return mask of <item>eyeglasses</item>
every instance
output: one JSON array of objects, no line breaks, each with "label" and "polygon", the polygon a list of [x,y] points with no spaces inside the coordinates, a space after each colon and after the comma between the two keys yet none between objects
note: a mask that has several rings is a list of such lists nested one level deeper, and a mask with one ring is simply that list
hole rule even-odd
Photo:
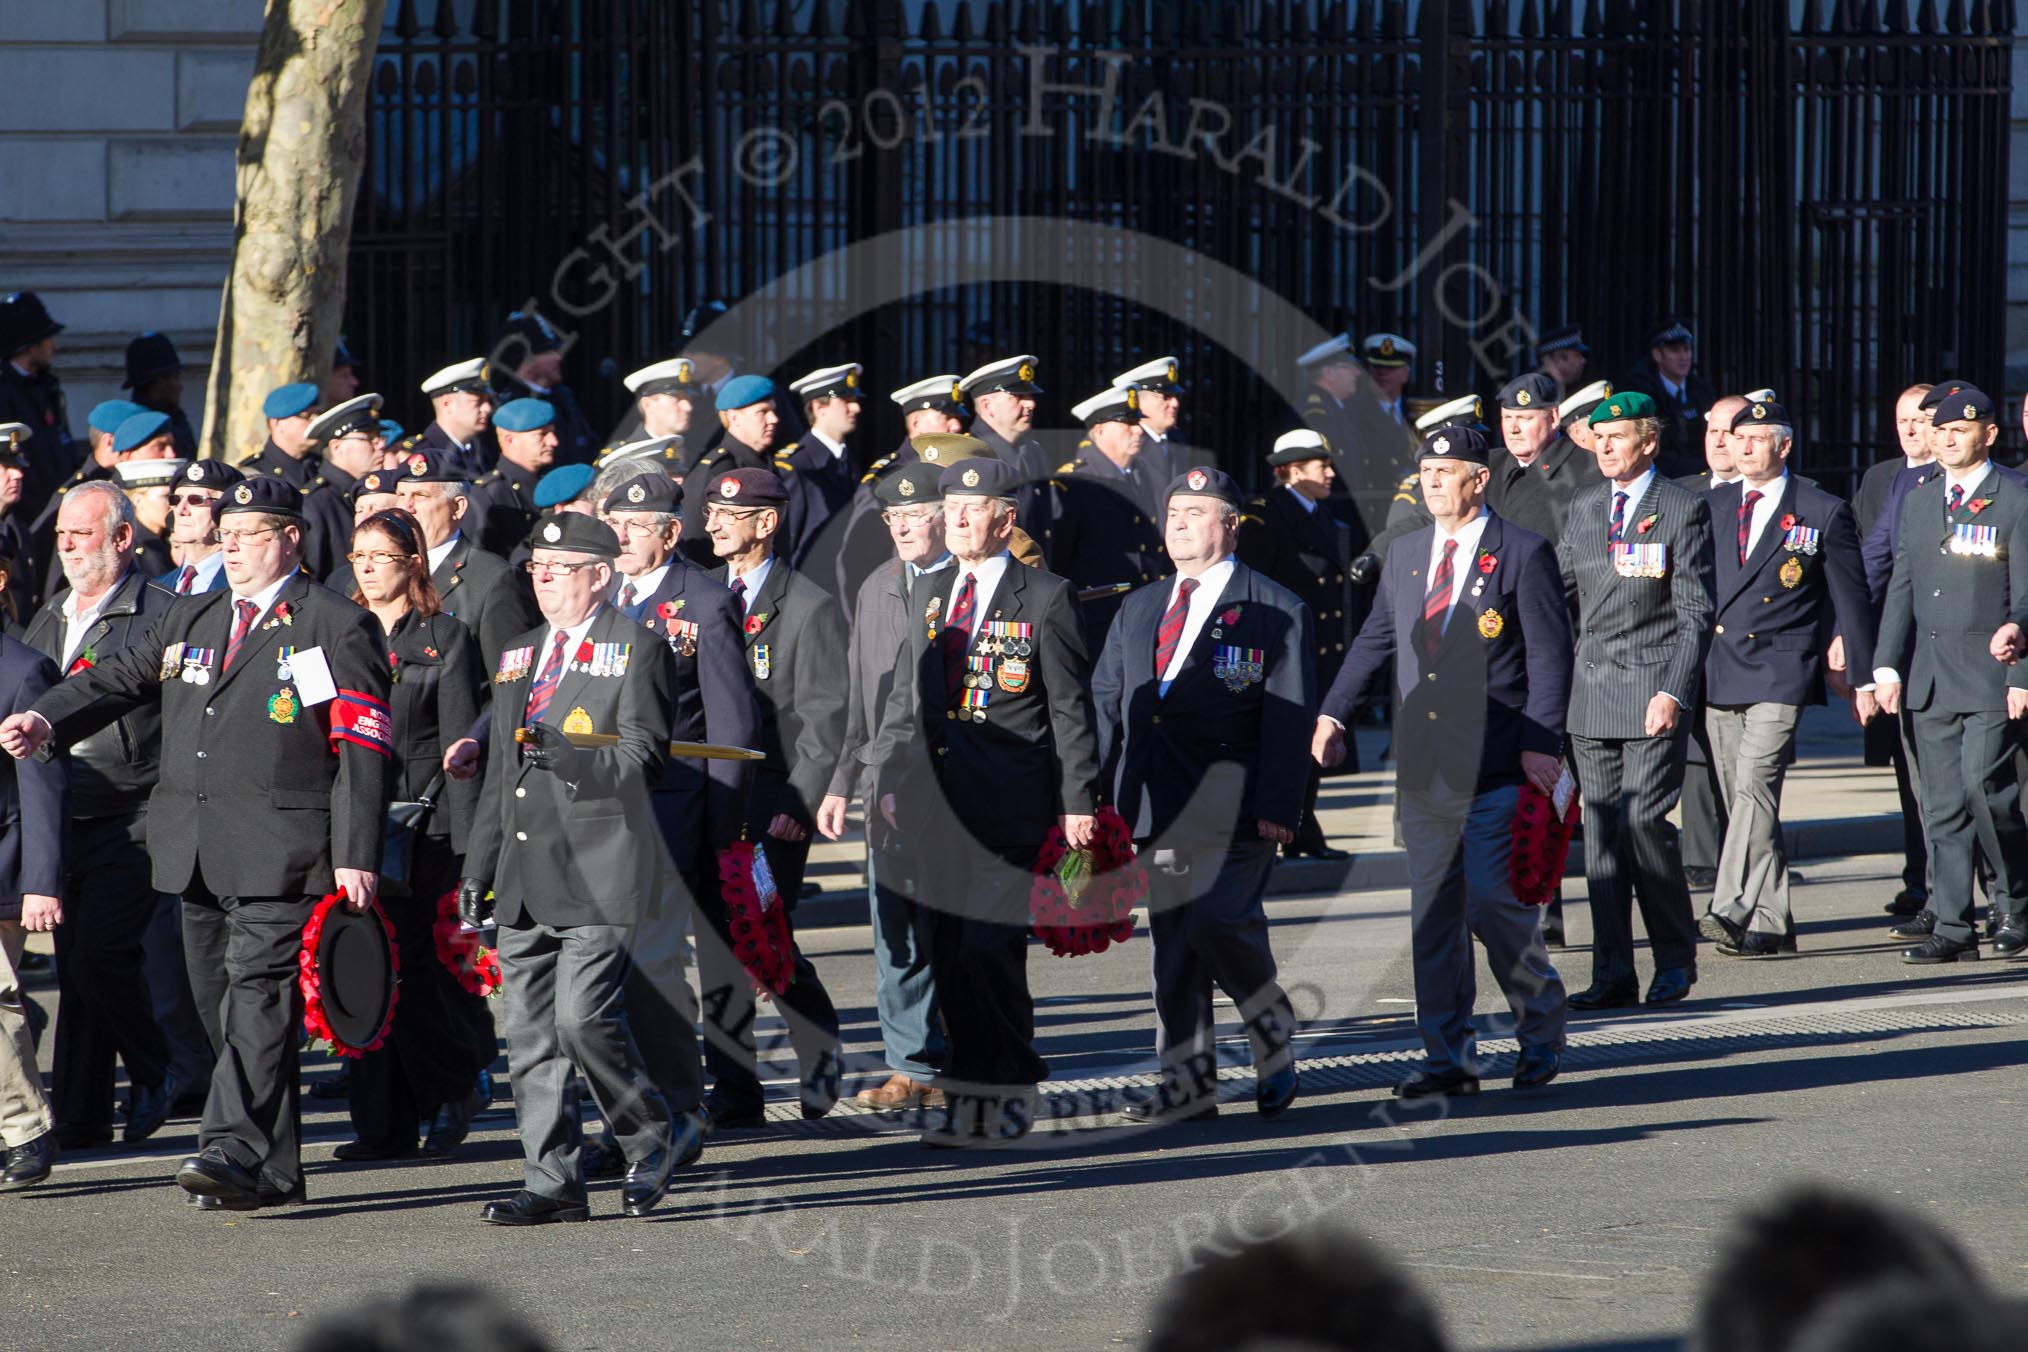
[{"label": "eyeglasses", "polygon": [[616,530],[621,535],[639,538],[654,538],[659,536],[667,529],[667,525],[632,521],[621,523],[606,517],[607,524]]},{"label": "eyeglasses", "polygon": [[261,537],[277,533],[282,527],[272,526],[258,529],[229,531],[221,530],[217,533],[221,545],[250,544]]},{"label": "eyeglasses", "polygon": [[707,522],[716,518],[741,520],[756,516],[762,512],[776,510],[772,507],[758,508],[732,508],[711,504],[706,507],[704,515]]},{"label": "eyeglasses", "polygon": [[202,506],[215,500],[220,494],[200,491],[173,493],[170,498],[171,506]]},{"label": "eyeglasses", "polygon": [[545,574],[567,576],[581,570],[603,566],[601,561],[591,561],[575,563],[561,563],[537,561],[530,560],[521,565],[524,572],[532,577],[540,576]]},{"label": "eyeglasses", "polygon": [[347,561],[355,565],[370,561],[376,566],[389,566],[397,562],[409,561],[413,556],[395,552],[374,550],[349,552],[346,556]]},{"label": "eyeglasses", "polygon": [[881,514],[881,520],[890,525],[915,526],[926,525],[940,516],[939,508],[918,508],[916,509],[885,509]]}]

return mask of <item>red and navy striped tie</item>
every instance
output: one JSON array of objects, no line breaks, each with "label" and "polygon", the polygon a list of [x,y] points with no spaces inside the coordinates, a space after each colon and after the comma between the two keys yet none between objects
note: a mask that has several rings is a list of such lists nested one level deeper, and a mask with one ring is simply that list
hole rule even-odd
[{"label": "red and navy striped tie", "polygon": [[567,632],[558,631],[549,655],[529,693],[524,720],[524,726],[532,726],[540,722],[550,703],[563,670],[565,649],[568,638]]},{"label": "red and navy striped tie", "polygon": [[1180,642],[1187,618],[1191,596],[1199,584],[1197,580],[1185,578],[1179,582],[1175,596],[1160,622],[1155,653],[1154,674],[1158,681],[1164,679]]},{"label": "red and navy striped tie", "polygon": [[231,633],[221,670],[228,672],[254,620],[259,612],[255,604],[248,600],[235,600],[237,621]]},{"label": "red and navy striped tie", "polygon": [[1425,651],[1433,655],[1441,641],[1450,606],[1454,580],[1454,557],[1457,547],[1457,540],[1445,540],[1441,557],[1433,569],[1430,588],[1425,601],[1423,635]]},{"label": "red and navy striped tie", "polygon": [[955,700],[965,685],[967,652],[969,648],[975,596],[975,575],[967,573],[958,589],[946,620],[939,632],[938,641],[944,662],[947,700]]},{"label": "red and navy striped tie", "polygon": [[1757,491],[1748,491],[1744,493],[1738,519],[1738,562],[1743,566],[1747,561],[1749,549],[1749,539],[1753,508],[1763,495]]}]

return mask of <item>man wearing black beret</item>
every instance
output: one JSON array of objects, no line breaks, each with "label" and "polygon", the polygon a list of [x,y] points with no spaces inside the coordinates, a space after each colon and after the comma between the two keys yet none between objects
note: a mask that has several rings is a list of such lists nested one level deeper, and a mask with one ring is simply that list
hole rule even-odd
[{"label": "man wearing black beret", "polygon": [[182,1162],[176,1181],[189,1192],[227,1209],[250,1209],[304,1198],[298,1135],[298,1058],[303,1009],[297,981],[302,928],[319,897],[338,891],[349,909],[364,911],[376,894],[392,751],[387,661],[371,614],[308,580],[301,571],[304,530],[300,493],[277,476],[234,484],[217,508],[228,588],[180,602],[140,641],[63,682],[27,711],[0,723],[0,746],[20,758],[53,739],[67,746],[146,702],[160,701],[163,731],[160,775],[148,809],[154,889],[182,895],[189,979],[220,1054],[193,1157]]}]

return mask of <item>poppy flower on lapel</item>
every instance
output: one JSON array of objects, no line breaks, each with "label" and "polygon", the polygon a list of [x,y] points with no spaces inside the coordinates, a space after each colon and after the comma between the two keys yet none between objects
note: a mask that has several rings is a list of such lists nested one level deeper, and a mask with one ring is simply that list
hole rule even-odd
[{"label": "poppy flower on lapel", "polygon": [[1793,513],[1783,515],[1780,522],[1780,526],[1783,531],[1788,531],[1794,529],[1797,524],[1797,520]]},{"label": "poppy flower on lapel", "polygon": [[764,626],[767,617],[765,613],[755,613],[748,616],[745,625],[745,632],[750,635],[758,634]]},{"label": "poppy flower on lapel", "polygon": [[592,644],[586,640],[581,642],[576,654],[575,661],[581,664],[589,664],[594,659],[594,650]]},{"label": "poppy flower on lapel", "polygon": [[1991,502],[1989,498],[1982,497],[1971,500],[1967,505],[1968,511],[1975,515]]},{"label": "poppy flower on lapel", "polygon": [[1478,559],[1478,568],[1482,575],[1489,575],[1494,571],[1498,564],[1497,556],[1489,552],[1482,552]]},{"label": "poppy flower on lapel", "polygon": [[262,630],[272,630],[279,625],[286,626],[293,626],[293,617],[291,609],[288,603],[284,601],[277,604],[274,608],[270,619],[262,626]]},{"label": "poppy flower on lapel", "polygon": [[1224,625],[1236,624],[1241,614],[1238,606],[1228,609],[1219,616],[1219,624]]},{"label": "poppy flower on lapel", "polygon": [[1636,528],[1638,534],[1647,534],[1658,520],[1658,514],[1652,514],[1638,522]]},{"label": "poppy flower on lapel", "polygon": [[425,646],[424,651],[427,657],[435,659],[440,657],[439,651],[433,647]]},{"label": "poppy flower on lapel", "polygon": [[677,605],[671,601],[665,601],[657,607],[657,614],[665,620],[675,618]]}]

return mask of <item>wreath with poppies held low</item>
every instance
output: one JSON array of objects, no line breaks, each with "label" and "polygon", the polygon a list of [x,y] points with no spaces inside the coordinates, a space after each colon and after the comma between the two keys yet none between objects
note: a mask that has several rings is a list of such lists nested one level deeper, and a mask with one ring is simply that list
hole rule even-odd
[{"label": "wreath with poppies held low", "polygon": [[1553,799],[1531,783],[1524,783],[1519,791],[1512,837],[1510,880],[1517,900],[1525,905],[1544,906],[1556,898],[1563,877],[1574,827],[1581,813],[1581,802],[1574,792],[1561,818],[1556,814]]},{"label": "wreath with poppies held low", "polygon": [[432,931],[436,954],[440,962],[464,991],[483,997],[495,996],[501,990],[502,974],[495,951],[481,943],[477,932],[464,930],[457,915],[455,888],[445,893],[438,901]]},{"label": "wreath with poppies held low", "polygon": [[313,1042],[321,1043],[335,1056],[356,1059],[383,1046],[391,1028],[395,1009],[399,1001],[399,955],[391,922],[377,904],[370,908],[382,926],[388,940],[391,968],[395,978],[385,1021],[365,1048],[354,1048],[339,1042],[331,1028],[325,1013],[315,960],[324,925],[334,905],[343,904],[343,891],[326,895],[316,904],[302,931],[302,944],[298,957],[298,982],[304,1001],[304,1020],[306,1031]]},{"label": "wreath with poppies held low", "polygon": [[765,905],[757,892],[753,876],[755,845],[742,839],[719,853],[720,894],[728,915],[728,927],[735,956],[753,981],[756,992],[779,996],[786,991],[793,978],[793,945],[786,910],[778,896]]},{"label": "wreath with poppies held low", "polygon": [[1090,850],[1070,850],[1061,826],[1053,826],[1038,853],[1030,895],[1031,932],[1058,957],[1103,952],[1115,942],[1124,942],[1134,934],[1133,908],[1148,896],[1148,871],[1138,863],[1126,822],[1114,808],[1102,806],[1095,815],[1095,834]]}]

